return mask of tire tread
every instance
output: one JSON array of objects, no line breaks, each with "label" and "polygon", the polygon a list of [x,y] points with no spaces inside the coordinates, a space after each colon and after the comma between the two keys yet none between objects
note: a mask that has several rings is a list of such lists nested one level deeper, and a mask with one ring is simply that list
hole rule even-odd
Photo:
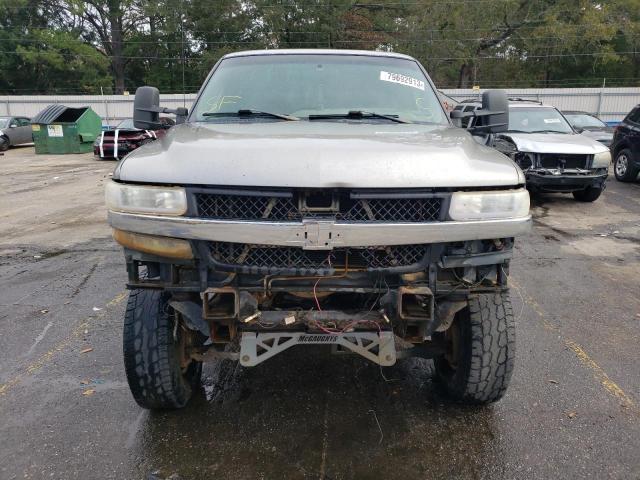
[{"label": "tire tread", "polygon": [[173,321],[168,311],[166,295],[162,292],[149,290],[132,290],[129,295],[124,321],[123,338],[123,350],[126,375],[133,397],[141,407],[149,409],[173,409],[185,407],[191,395],[190,385],[184,380],[179,366],[173,353],[174,346],[173,335]]},{"label": "tire tread", "polygon": [[460,330],[462,336],[460,340],[461,350],[459,354],[457,370],[451,371],[445,359],[439,358],[435,361],[437,374],[450,396],[465,403],[480,404],[495,402],[504,396],[511,378],[514,367],[515,353],[515,326],[513,313],[508,293],[473,295],[469,297],[465,315],[461,315],[456,321],[461,321]]}]

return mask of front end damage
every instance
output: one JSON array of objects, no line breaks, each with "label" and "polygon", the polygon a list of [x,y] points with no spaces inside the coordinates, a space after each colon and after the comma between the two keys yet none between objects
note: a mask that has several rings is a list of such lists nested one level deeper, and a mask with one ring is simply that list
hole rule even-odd
[{"label": "front end damage", "polygon": [[518,165],[525,175],[527,188],[533,192],[565,193],[578,192],[591,188],[604,190],[611,156],[608,150],[596,142],[578,135],[550,134],[503,134],[494,139],[493,147],[509,157]]},{"label": "front end damage", "polygon": [[564,193],[583,190],[589,187],[604,189],[608,171],[608,167],[594,165],[594,155],[574,154],[531,153],[517,152],[511,156],[525,173],[528,188],[535,191]]},{"label": "front end damage", "polygon": [[204,342],[186,340],[184,362],[221,358],[238,359],[243,366],[254,366],[297,344],[329,344],[334,353],[355,353],[383,366],[393,365],[399,357],[412,356],[431,357],[445,354],[450,347],[445,332],[472,295],[506,292],[508,285],[509,263],[513,253],[513,237],[527,231],[531,222],[528,212],[518,218],[457,221],[449,217],[452,191],[424,191],[268,190],[186,188],[187,209],[182,216],[166,216],[114,211],[109,213],[115,239],[125,247],[129,289],[158,289],[170,294],[170,306],[182,320],[189,334],[208,339]]}]

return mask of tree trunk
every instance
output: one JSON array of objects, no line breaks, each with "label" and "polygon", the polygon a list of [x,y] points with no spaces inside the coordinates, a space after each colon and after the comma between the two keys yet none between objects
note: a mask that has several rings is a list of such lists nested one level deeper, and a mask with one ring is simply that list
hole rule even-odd
[{"label": "tree trunk", "polygon": [[467,63],[463,63],[460,68],[459,73],[458,84],[458,88],[468,88],[471,78],[472,70],[472,66]]},{"label": "tree trunk", "polygon": [[111,32],[111,69],[113,74],[115,86],[115,94],[122,94],[125,89],[125,64],[123,56],[123,19],[120,0],[109,0],[108,6],[109,8],[109,20]]}]

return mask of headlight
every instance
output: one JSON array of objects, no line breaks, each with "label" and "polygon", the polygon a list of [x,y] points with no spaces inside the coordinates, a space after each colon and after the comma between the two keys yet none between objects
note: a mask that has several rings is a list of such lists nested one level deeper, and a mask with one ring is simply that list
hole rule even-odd
[{"label": "headlight", "polygon": [[453,220],[461,221],[505,219],[526,217],[529,213],[530,200],[529,199],[529,194],[526,189],[521,189],[517,190],[504,191],[470,192],[454,192],[452,195],[449,210],[449,217]]},{"label": "headlight", "polygon": [[593,159],[592,166],[594,168],[607,168],[611,162],[611,153],[608,151],[595,154]]},{"label": "headlight", "polygon": [[186,193],[183,188],[175,187],[159,187],[124,184],[111,181],[106,185],[105,196],[106,204],[109,210],[113,210],[134,213],[146,213],[162,215],[183,215],[187,210],[187,204]]}]

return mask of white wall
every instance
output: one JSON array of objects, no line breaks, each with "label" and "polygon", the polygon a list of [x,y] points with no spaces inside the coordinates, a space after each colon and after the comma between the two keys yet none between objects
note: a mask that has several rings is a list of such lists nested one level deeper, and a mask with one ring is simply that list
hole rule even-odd
[{"label": "white wall", "polygon": [[[634,106],[640,104],[640,88],[581,88],[541,89],[506,89],[507,94],[511,97],[539,100],[548,105],[553,105],[562,110],[577,110],[597,114],[603,121],[621,121]],[[481,92],[464,89],[449,89],[442,92],[459,101],[470,98],[478,98]]]},{"label": "white wall", "polygon": [[[544,103],[566,110],[580,110],[598,114],[604,121],[619,121],[636,105],[640,103],[640,88],[568,88],[566,89],[506,89],[509,96],[540,100]],[[31,117],[35,115],[48,105],[55,103],[61,103],[70,107],[89,106],[107,122],[113,124],[118,121],[132,116],[133,102],[133,95],[95,95],[93,96],[0,96],[0,115],[19,115]],[[162,94],[160,105],[171,108],[185,106],[189,108],[195,98],[195,94]],[[446,89],[442,92],[459,101],[464,99],[478,97],[482,91],[475,91],[468,89]]]},{"label": "white wall", "polygon": [[[90,106],[96,113],[102,117],[104,123],[114,124],[121,120],[132,116],[134,95],[105,95],[69,96],[55,95],[53,96],[0,96],[0,116],[9,115],[33,117],[47,106],[53,104],[63,104],[70,107]],[[196,94],[188,94],[184,96],[180,94],[164,94],[160,96],[162,107],[174,108],[185,106],[189,108],[195,98]]]}]

